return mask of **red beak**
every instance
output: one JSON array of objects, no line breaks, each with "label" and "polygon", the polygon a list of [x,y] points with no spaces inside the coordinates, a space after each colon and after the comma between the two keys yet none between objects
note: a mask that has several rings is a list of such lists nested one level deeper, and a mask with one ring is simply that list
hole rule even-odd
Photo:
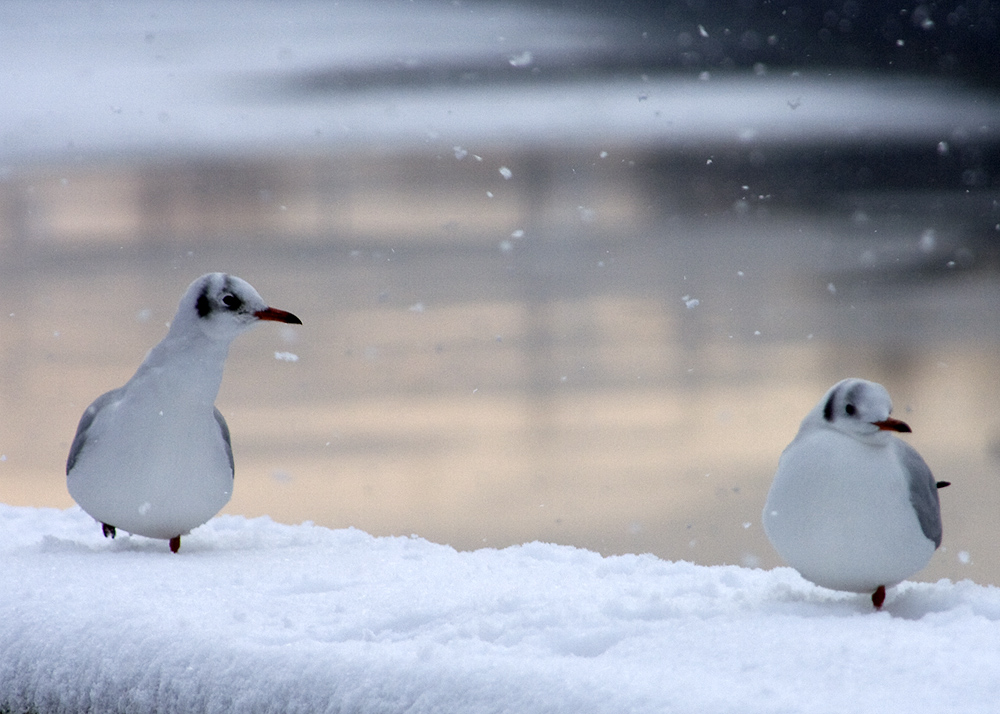
[{"label": "red beak", "polygon": [[271,307],[265,309],[254,313],[257,318],[264,321],[273,321],[291,324],[302,324],[301,320],[292,313]]},{"label": "red beak", "polygon": [[911,433],[912,431],[908,424],[900,420],[890,417],[885,420],[872,423],[881,430],[894,431],[904,433]]}]

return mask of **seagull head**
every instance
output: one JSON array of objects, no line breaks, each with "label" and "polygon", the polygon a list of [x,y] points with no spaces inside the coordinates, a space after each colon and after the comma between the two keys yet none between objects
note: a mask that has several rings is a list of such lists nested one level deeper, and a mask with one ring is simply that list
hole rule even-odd
[{"label": "seagull head", "polygon": [[228,342],[261,320],[297,324],[302,324],[300,319],[291,313],[268,306],[254,288],[241,278],[223,273],[210,273],[200,277],[191,284],[182,298],[171,328],[172,332],[200,332],[211,339]]},{"label": "seagull head", "polygon": [[871,440],[885,437],[884,432],[911,432],[910,428],[905,422],[891,417],[892,403],[887,390],[881,384],[851,377],[839,382],[831,388],[809,416],[812,421],[862,439]]}]

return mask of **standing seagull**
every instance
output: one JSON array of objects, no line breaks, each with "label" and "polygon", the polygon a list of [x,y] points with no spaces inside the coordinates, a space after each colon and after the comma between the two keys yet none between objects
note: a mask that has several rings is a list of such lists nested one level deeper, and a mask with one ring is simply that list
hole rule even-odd
[{"label": "standing seagull", "polygon": [[797,435],[782,454],[763,512],[763,528],[776,551],[805,578],[825,588],[871,594],[874,607],[881,608],[886,590],[925,567],[943,537],[937,489],[948,485],[947,481],[936,483],[928,466],[913,448],[893,434],[912,431],[905,422],[889,417],[893,405],[884,386],[860,379],[847,379],[835,384],[803,420]]},{"label": "standing seagull", "polygon": [[208,273],[193,282],[184,295],[166,337],[150,351],[134,375],[124,386],[101,395],[86,409],[80,421],[67,461],[67,485],[72,498],[103,526],[104,535],[114,537],[117,528],[146,537],[168,539],[173,553],[180,548],[180,537],[210,519],[231,499],[234,471],[230,435],[224,417],[213,405],[222,381],[224,364],[232,340],[261,320],[302,324],[294,314],[268,307],[253,287],[242,279],[222,273]]}]

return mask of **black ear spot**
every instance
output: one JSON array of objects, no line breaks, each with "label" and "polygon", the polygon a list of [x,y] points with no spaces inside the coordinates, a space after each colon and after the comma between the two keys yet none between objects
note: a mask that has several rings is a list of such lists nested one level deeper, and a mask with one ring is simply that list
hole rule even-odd
[{"label": "black ear spot", "polygon": [[196,304],[196,309],[197,313],[200,318],[205,318],[211,313],[211,303],[208,294],[208,287],[206,286],[197,299]]},{"label": "black ear spot", "polygon": [[856,407],[852,404],[848,403],[845,407],[845,412],[850,416],[854,416],[856,413]]},{"label": "black ear spot", "polygon": [[226,294],[222,299],[223,304],[231,311],[235,311],[239,309],[243,304],[241,300],[236,296],[232,294]]},{"label": "black ear spot", "polygon": [[823,412],[824,419],[827,421],[833,421],[833,417],[834,405],[835,394],[831,394],[824,407]]}]

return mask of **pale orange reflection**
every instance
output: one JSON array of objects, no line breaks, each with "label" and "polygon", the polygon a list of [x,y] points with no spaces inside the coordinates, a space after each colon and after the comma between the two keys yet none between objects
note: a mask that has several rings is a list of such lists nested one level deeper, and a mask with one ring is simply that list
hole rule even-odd
[{"label": "pale orange reflection", "polygon": [[996,552],[998,396],[997,278],[990,270],[894,282],[856,257],[892,241],[895,247],[920,244],[908,227],[860,236],[829,220],[798,214],[748,216],[721,210],[709,216],[664,216],[640,201],[621,174],[590,175],[582,187],[529,182],[491,199],[485,193],[495,179],[466,171],[458,196],[440,187],[413,190],[407,171],[386,189],[374,178],[323,192],[313,181],[327,166],[319,161],[296,173],[283,163],[271,168],[284,178],[271,197],[239,192],[192,207],[198,195],[157,174],[177,194],[150,198],[152,182],[116,167],[90,168],[96,183],[60,202],[51,179],[37,176],[36,211],[19,229],[7,215],[1,319],[0,498],[10,504],[67,508],[63,463],[80,412],[99,393],[123,383],[163,333],[184,287],[203,271],[228,270],[250,281],[271,304],[299,314],[305,324],[297,331],[266,324],[234,344],[218,403],[231,425],[237,464],[235,495],[225,512],[390,534],[416,534],[465,549],[545,539],[610,552],[643,552],[704,563],[779,564],[760,529],[760,512],[779,454],[825,389],[845,375],[884,382],[914,433],[907,437],[950,488],[942,493],[945,545],[921,576],[1000,582],[1000,553]]}]

